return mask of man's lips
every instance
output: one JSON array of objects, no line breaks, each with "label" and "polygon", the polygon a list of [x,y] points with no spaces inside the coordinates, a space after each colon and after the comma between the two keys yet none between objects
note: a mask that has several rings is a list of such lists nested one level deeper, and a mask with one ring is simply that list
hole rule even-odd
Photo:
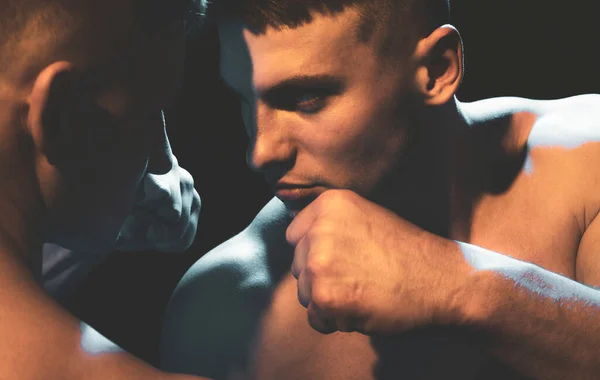
[{"label": "man's lips", "polygon": [[286,184],[278,184],[275,188],[275,195],[290,209],[299,211],[319,196],[324,190],[322,187],[310,185]]},{"label": "man's lips", "polygon": [[315,193],[315,188],[285,188],[283,189],[277,189],[275,192],[278,198],[284,200],[295,201],[306,198]]}]

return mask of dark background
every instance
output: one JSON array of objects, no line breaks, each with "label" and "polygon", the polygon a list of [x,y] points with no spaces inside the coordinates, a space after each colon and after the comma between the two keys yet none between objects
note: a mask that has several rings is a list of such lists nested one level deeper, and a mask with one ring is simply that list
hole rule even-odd
[{"label": "dark background", "polygon": [[[181,254],[146,252],[113,255],[90,275],[67,302],[73,312],[122,347],[145,360],[156,365],[162,314],[170,295],[179,279],[192,263],[213,247],[242,230],[271,196],[262,179],[245,167],[246,139],[238,112],[239,107],[220,85],[218,78],[215,35],[209,33],[201,39],[190,39],[185,85],[176,107],[167,113],[171,143],[181,165],[191,172],[196,182],[196,187],[202,198],[202,209],[196,242],[188,252]],[[583,93],[600,92],[600,35],[596,18],[600,15],[598,1],[557,1],[525,0],[520,2],[480,0],[454,0],[453,5],[453,23],[461,32],[465,46],[466,77],[458,95],[459,100],[467,101],[496,96],[518,96],[542,99],[559,98]]]}]

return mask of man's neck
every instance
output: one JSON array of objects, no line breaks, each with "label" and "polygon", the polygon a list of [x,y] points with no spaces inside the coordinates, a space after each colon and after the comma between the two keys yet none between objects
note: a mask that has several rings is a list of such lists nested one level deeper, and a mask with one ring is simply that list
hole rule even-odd
[{"label": "man's neck", "polygon": [[36,170],[36,153],[30,135],[15,127],[21,117],[18,113],[9,111],[0,107],[0,120],[8,123],[0,125],[0,139],[4,145],[0,150],[0,211],[0,246],[4,247],[20,258],[29,268],[37,279],[41,274],[42,222],[43,205]]},{"label": "man's neck", "polygon": [[418,125],[417,133],[412,142],[410,150],[402,165],[375,191],[374,200],[420,227],[443,236],[449,236],[456,219],[460,213],[456,210],[463,209],[469,198],[468,181],[465,180],[471,171],[470,167],[471,163],[468,137],[470,128],[461,111],[458,102],[451,103],[433,110],[425,110],[416,121]]}]

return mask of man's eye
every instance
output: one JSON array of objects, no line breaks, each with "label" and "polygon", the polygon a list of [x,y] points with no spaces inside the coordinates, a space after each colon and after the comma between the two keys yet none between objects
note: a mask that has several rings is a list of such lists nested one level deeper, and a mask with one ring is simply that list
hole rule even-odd
[{"label": "man's eye", "polygon": [[275,108],[292,112],[299,112],[307,114],[311,114],[316,113],[323,109],[326,104],[327,94],[323,94],[316,92],[279,91],[268,95],[265,99],[271,106]]},{"label": "man's eye", "polygon": [[306,93],[296,98],[296,109],[304,113],[315,113],[321,110],[325,105],[325,98],[321,95]]}]

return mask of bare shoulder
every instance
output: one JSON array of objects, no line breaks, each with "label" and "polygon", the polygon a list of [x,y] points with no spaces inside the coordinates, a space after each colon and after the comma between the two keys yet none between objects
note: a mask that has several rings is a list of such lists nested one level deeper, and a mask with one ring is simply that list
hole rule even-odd
[{"label": "bare shoulder", "polygon": [[[499,144],[510,147],[511,152],[526,152],[527,156],[524,165],[525,174],[539,181],[572,183],[573,197],[579,189],[586,192],[600,190],[595,188],[600,184],[600,164],[600,94],[586,94],[552,100],[537,100],[513,97],[494,98],[461,104],[461,109],[470,125],[483,136],[492,136],[493,142],[500,136]],[[600,195],[600,191],[595,192]]]},{"label": "bare shoulder", "polygon": [[600,164],[600,94],[586,94],[552,100],[536,100],[512,97],[494,98],[466,104],[464,108],[468,119],[473,125],[484,126],[484,130],[492,130],[498,125],[505,128],[503,134],[514,139],[514,147],[527,149],[527,157],[524,170],[530,176],[534,175],[540,180],[568,182],[573,184],[573,190],[596,191],[600,181]]},{"label": "bare shoulder", "polygon": [[[528,144],[534,147],[554,146],[573,147],[586,142],[597,141],[600,134],[600,94],[585,94],[560,99],[546,100],[538,100],[514,97],[507,97],[491,98],[469,103],[460,103],[463,114],[473,126],[495,126],[494,121],[503,120],[507,122],[499,125],[512,124],[513,128],[521,128],[527,130]],[[523,119],[524,123],[514,123],[514,119]]]},{"label": "bare shoulder", "polygon": [[277,274],[273,272],[268,253],[277,249],[282,240],[277,236],[282,234],[285,242],[285,213],[279,201],[273,200],[262,209],[252,223],[243,231],[206,254],[193,265],[182,278],[170,300],[165,317],[161,350],[161,366],[168,371],[193,374],[215,378],[222,378],[237,367],[243,367],[246,349],[252,339],[263,310],[268,306]]},{"label": "bare shoulder", "polygon": [[561,148],[573,150],[590,144],[599,146],[594,149],[599,150],[600,136],[600,95],[594,94],[580,95],[562,99],[546,101],[539,101],[534,104],[534,110],[538,116],[528,140],[531,147]]},{"label": "bare shoulder", "polygon": [[541,102],[539,115],[531,131],[528,141],[529,148],[528,173],[535,173],[537,169],[546,173],[546,177],[552,179],[549,189],[557,190],[564,189],[569,196],[567,200],[580,234],[579,245],[577,251],[575,276],[578,281],[589,285],[600,286],[600,219],[598,215],[600,211],[600,95],[581,95],[563,99]]},{"label": "bare shoulder", "polygon": [[538,116],[532,128],[527,141],[530,152],[529,157],[529,172],[535,172],[536,166],[545,167],[549,177],[553,180],[556,185],[561,182],[572,190],[571,194],[574,198],[582,201],[581,206],[587,208],[587,220],[583,225],[589,224],[589,217],[597,212],[600,202],[600,95],[581,95],[563,99],[540,102],[537,111]]},{"label": "bare shoulder", "polygon": [[[595,252],[599,248],[588,243],[596,239],[593,224],[600,225],[597,217],[600,207],[600,95],[590,94],[552,100],[538,100],[519,98],[496,98],[465,104],[467,120],[485,136],[492,135],[491,142],[510,149],[500,150],[503,154],[500,159],[491,163],[506,162],[515,163],[510,167],[509,186],[503,186],[505,199],[511,194],[514,201],[521,206],[514,212],[523,217],[528,206],[546,216],[535,222],[536,229],[531,231],[531,236],[546,236],[554,241],[552,258],[557,257],[560,244],[564,244],[567,253],[563,258],[566,267],[573,268],[571,261],[575,259],[574,253],[578,251],[578,258],[585,256],[584,251]],[[498,178],[499,170],[489,170]],[[593,254],[593,262],[599,257]],[[497,150],[490,149],[492,155]]]}]

